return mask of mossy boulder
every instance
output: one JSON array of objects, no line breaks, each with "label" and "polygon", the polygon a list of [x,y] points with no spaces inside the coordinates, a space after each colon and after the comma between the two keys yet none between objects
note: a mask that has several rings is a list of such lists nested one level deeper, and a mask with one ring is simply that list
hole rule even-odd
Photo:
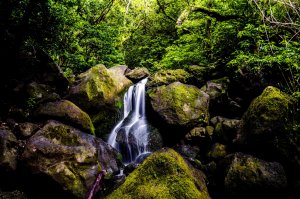
[{"label": "mossy boulder", "polygon": [[81,198],[85,197],[88,191],[92,185],[98,173],[103,170],[110,172],[114,172],[118,171],[120,165],[117,159],[117,152],[109,145],[100,139],[88,134],[82,132],[74,128],[56,121],[51,120],[41,129],[29,139],[25,147],[22,157],[25,164],[31,169],[33,173],[39,174],[43,174],[51,178],[62,186],[62,188]]},{"label": "mossy boulder", "polygon": [[116,89],[118,96],[121,96],[122,98],[122,94],[126,91],[128,87],[132,85],[132,83],[125,75],[126,70],[127,72],[128,67],[125,65],[117,65],[119,66],[115,66],[108,69],[108,73],[109,73],[111,78],[113,79]]},{"label": "mossy boulder", "polygon": [[294,104],[295,106],[295,100],[290,96],[281,91],[277,88],[269,86],[264,90],[262,94],[252,101],[247,111],[242,118],[242,127],[237,140],[240,143],[246,146],[260,154],[266,155],[271,158],[285,162],[289,162],[297,165],[300,169],[299,144],[299,132],[293,130],[292,126],[293,122],[293,115],[295,111]]},{"label": "mossy boulder", "polygon": [[11,171],[16,170],[17,166],[17,147],[18,143],[16,138],[14,134],[9,130],[4,128],[1,128],[0,131],[0,168],[1,168],[7,171]]},{"label": "mossy boulder", "polygon": [[145,199],[156,198],[173,199],[177,198],[202,199],[210,199],[205,182],[205,178],[203,174],[189,166],[185,161],[178,153],[171,149],[163,149],[156,152],[151,155],[135,170],[127,177],[125,182],[120,187],[107,197],[107,199],[128,198]]},{"label": "mossy boulder", "polygon": [[146,86],[150,88],[153,87],[164,85],[167,85],[172,83],[178,81],[182,83],[188,83],[191,77],[191,76],[189,73],[182,69],[176,69],[174,70],[161,70],[155,73],[151,76],[150,77],[148,82]]},{"label": "mossy boulder", "polygon": [[70,88],[69,93],[67,97],[71,101],[78,105],[79,107],[88,112],[94,112],[99,111],[102,107],[107,105],[111,106],[118,102],[121,96],[126,89],[133,83],[125,77],[124,74],[126,67],[122,66],[118,67],[114,67],[108,70],[104,65],[96,65],[85,72],[81,74],[76,78],[78,79]]},{"label": "mossy boulder", "polygon": [[125,76],[133,82],[135,83],[149,76],[150,74],[147,68],[143,67],[137,67],[132,70],[128,70],[125,72]]},{"label": "mossy boulder", "polygon": [[221,144],[219,143],[215,143],[212,147],[210,151],[209,151],[207,155],[209,158],[218,159],[225,157],[227,154],[227,149],[226,145]]},{"label": "mossy boulder", "polygon": [[258,198],[287,198],[286,187],[287,189],[287,179],[282,165],[276,162],[268,162],[259,159],[252,156],[240,153],[237,153],[227,156],[226,159],[227,164],[226,167],[224,185],[225,194],[226,198],[243,198],[247,199]]},{"label": "mossy boulder", "polygon": [[88,114],[81,110],[80,108],[70,101],[66,100],[59,100],[61,101],[51,102],[47,103],[40,106],[35,113],[36,117],[43,117],[49,119],[55,119],[59,120],[63,122],[69,123],[89,133],[94,134],[95,129],[93,124]]},{"label": "mossy boulder", "polygon": [[209,105],[209,96],[205,93],[201,91],[195,86],[183,84],[179,82],[175,82],[171,84],[166,86],[161,86],[148,91],[148,93],[153,110],[163,118],[166,123],[173,125],[177,125],[187,127],[192,127],[201,124],[206,124],[209,119],[209,113],[208,109]]}]

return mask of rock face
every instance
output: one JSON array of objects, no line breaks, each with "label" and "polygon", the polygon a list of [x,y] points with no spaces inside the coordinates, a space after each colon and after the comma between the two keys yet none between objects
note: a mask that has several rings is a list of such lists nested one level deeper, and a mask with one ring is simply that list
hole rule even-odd
[{"label": "rock face", "polygon": [[50,118],[60,120],[63,122],[66,122],[71,124],[87,132],[94,134],[95,129],[94,128],[93,124],[88,114],[83,111],[77,106],[73,103],[67,100],[63,100],[55,102],[51,102],[41,105],[35,113],[36,117],[44,117],[50,119]]},{"label": "rock face", "polygon": [[147,84],[147,87],[152,87],[164,85],[167,85],[177,81],[184,83],[188,83],[189,80],[191,76],[189,73],[182,69],[178,69],[174,70],[163,70],[159,71],[152,76],[150,76],[150,80]]},{"label": "rock face", "polygon": [[48,121],[48,123],[34,135],[29,140],[21,157],[33,172],[47,175],[57,182],[65,189],[72,193],[76,196],[81,198],[85,196],[88,190],[94,181],[97,175],[101,170],[114,171],[118,171],[118,162],[116,159],[117,154],[114,149],[100,139],[58,122],[54,121]]},{"label": "rock face", "polygon": [[119,99],[119,95],[123,92],[132,84],[131,81],[124,77],[124,73],[126,69],[125,66],[115,67],[108,70],[104,65],[98,65],[93,67],[87,71],[79,75],[77,80],[73,86],[71,86],[68,97],[71,101],[78,105],[79,107],[88,112],[92,110],[100,110],[102,106],[109,105],[114,105]]},{"label": "rock face", "polygon": [[171,149],[163,149],[152,154],[135,170],[127,177],[125,182],[120,187],[107,197],[108,199],[123,198],[125,199],[130,198],[142,199],[140,198],[163,198],[167,199],[172,198],[206,199],[210,198],[206,187],[204,175],[198,171],[188,166],[182,157],[178,153]]},{"label": "rock face", "polygon": [[293,131],[291,125],[293,118],[291,113],[293,112],[294,100],[293,98],[274,87],[268,86],[261,95],[254,99],[242,119],[242,128],[238,137],[238,141],[256,151],[263,152],[267,155],[275,159],[279,159],[284,162],[285,161],[293,162],[295,164],[300,168],[299,157],[299,132]]},{"label": "rock face", "polygon": [[285,190],[287,186],[287,181],[283,167],[279,163],[273,162],[268,162],[255,158],[251,156],[240,153],[228,155],[226,158],[229,163],[225,177],[225,190],[226,198],[243,198],[247,199],[254,198],[287,198]]},{"label": "rock face", "polygon": [[152,90],[148,92],[151,102],[154,111],[158,113],[168,124],[184,126],[188,127],[208,122],[209,116],[208,108],[209,106],[209,96],[205,93],[199,90],[197,87],[180,83],[181,82],[175,82],[167,86],[161,86]]},{"label": "rock face", "polygon": [[127,70],[125,74],[125,76],[133,82],[135,83],[149,76],[150,74],[147,68],[143,67],[138,67],[131,70]]},{"label": "rock face", "polygon": [[3,168],[8,171],[16,170],[17,164],[17,148],[16,150],[17,144],[17,140],[13,133],[10,131],[6,129],[0,129],[0,168]]}]

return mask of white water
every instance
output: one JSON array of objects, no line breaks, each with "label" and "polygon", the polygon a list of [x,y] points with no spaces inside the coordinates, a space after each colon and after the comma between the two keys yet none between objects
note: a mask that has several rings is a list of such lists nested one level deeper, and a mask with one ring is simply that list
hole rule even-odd
[{"label": "white water", "polygon": [[134,162],[137,157],[141,155],[150,152],[147,150],[148,140],[148,132],[146,119],[145,112],[145,85],[147,82],[147,77],[129,88],[124,97],[124,114],[122,119],[114,128],[109,136],[108,143],[119,151],[122,155],[124,164]]}]

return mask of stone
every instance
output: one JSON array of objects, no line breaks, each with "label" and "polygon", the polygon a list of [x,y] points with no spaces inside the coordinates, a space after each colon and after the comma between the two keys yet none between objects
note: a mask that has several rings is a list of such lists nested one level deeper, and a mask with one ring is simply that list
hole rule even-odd
[{"label": "stone", "polygon": [[165,148],[152,154],[136,169],[128,176],[123,184],[111,194],[106,197],[108,199],[122,198],[126,199],[133,198],[139,199],[144,198],[178,198],[201,199],[209,199],[210,197],[207,190],[204,174],[188,165],[182,157],[176,152],[174,150]]},{"label": "stone", "polygon": [[68,123],[77,127],[89,133],[94,134],[95,130],[94,126],[88,114],[86,113],[73,103],[71,101],[65,100],[60,100],[60,101],[45,103],[47,104],[42,104],[35,112],[35,116],[41,118],[39,117],[43,117],[47,119],[55,119]]},{"label": "stone", "polygon": [[31,169],[33,173],[42,174],[48,176],[58,183],[64,189],[70,192],[77,197],[82,198],[86,196],[87,192],[91,187],[99,172],[104,170],[108,173],[113,172],[117,172],[122,165],[117,158],[117,151],[100,139],[88,134],[82,132],[74,128],[53,120],[50,120],[35,134],[29,139],[22,155],[22,159],[27,166]]},{"label": "stone", "polygon": [[132,70],[128,70],[125,72],[125,76],[133,82],[136,83],[141,80],[149,76],[150,76],[150,74],[147,68],[143,67],[137,67]]},{"label": "stone", "polygon": [[192,127],[198,125],[202,125],[208,123],[209,117],[209,110],[208,112],[209,104],[209,96],[205,93],[201,91],[195,86],[183,84],[179,82],[175,82],[171,84],[166,86],[164,85],[148,91],[148,93],[153,110],[168,124],[181,126],[188,127]]}]

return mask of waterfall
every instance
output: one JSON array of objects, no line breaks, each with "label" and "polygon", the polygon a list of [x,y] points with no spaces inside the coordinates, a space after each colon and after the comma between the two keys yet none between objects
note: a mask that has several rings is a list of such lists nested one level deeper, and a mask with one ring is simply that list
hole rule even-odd
[{"label": "waterfall", "polygon": [[116,125],[109,136],[108,143],[119,151],[122,155],[124,164],[127,164],[135,161],[138,156],[149,153],[147,148],[148,142],[148,132],[146,119],[145,112],[145,85],[147,82],[147,78],[142,80],[136,84],[130,87],[124,96],[124,104],[123,117],[121,121]]}]

